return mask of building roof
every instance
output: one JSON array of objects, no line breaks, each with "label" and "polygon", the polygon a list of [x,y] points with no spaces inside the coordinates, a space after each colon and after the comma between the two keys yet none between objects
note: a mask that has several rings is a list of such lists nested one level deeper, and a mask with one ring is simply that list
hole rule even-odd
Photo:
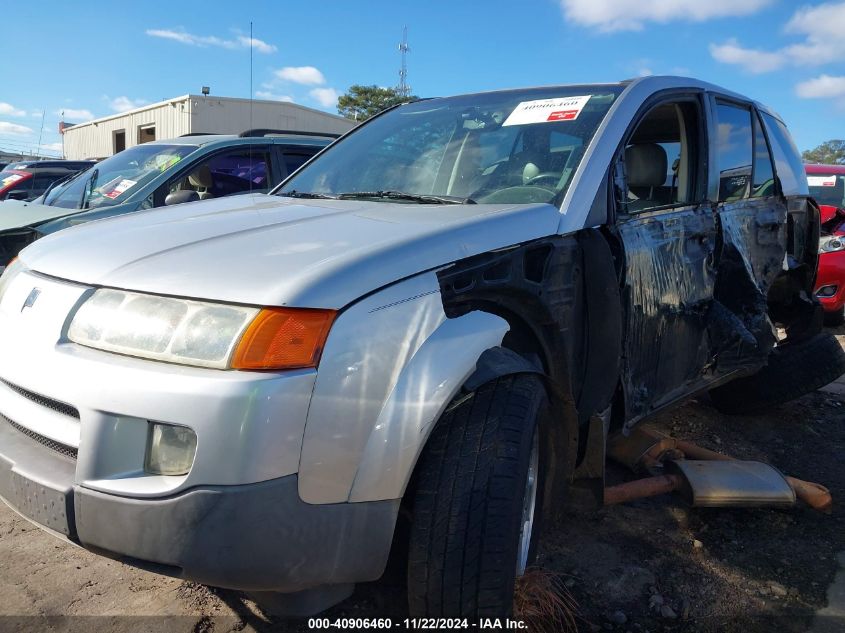
[{"label": "building roof", "polygon": [[344,117],[291,102],[284,101],[255,99],[202,95],[186,94],[135,108],[127,111],[93,119],[89,121],[71,125],[64,128],[64,132],[90,125],[117,119],[138,113],[196,99],[211,101],[222,101],[232,103],[240,102],[246,104],[267,104],[305,111],[311,113],[342,120],[348,120]]}]

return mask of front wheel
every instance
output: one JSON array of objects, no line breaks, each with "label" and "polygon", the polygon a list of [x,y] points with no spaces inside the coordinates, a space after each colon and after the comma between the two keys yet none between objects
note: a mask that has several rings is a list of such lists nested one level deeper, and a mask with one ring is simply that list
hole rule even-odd
[{"label": "front wheel", "polygon": [[446,412],[436,426],[419,462],[409,545],[408,587],[409,609],[413,617],[507,618],[512,612],[515,577],[522,574],[535,557],[540,526],[546,458],[545,442],[550,415],[549,404],[543,383],[537,376],[528,374],[501,378],[481,386],[472,397]]}]

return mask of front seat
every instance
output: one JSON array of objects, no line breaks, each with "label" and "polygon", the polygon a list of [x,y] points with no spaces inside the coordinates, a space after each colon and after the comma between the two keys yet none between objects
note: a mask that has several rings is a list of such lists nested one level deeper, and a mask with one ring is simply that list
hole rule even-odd
[{"label": "front seat", "polygon": [[213,194],[209,191],[213,186],[214,183],[212,174],[208,165],[203,165],[189,175],[188,179],[190,184],[197,192],[201,200],[212,198]]},{"label": "front seat", "polygon": [[667,178],[668,159],[664,148],[652,142],[628,146],[625,150],[625,167],[629,194],[628,209],[634,211],[669,204],[671,201],[658,199]]}]

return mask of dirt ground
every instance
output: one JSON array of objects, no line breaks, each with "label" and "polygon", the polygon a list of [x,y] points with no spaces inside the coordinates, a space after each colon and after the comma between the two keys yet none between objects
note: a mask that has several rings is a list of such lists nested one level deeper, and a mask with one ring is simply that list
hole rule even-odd
[{"label": "dirt ground", "polygon": [[[539,566],[558,575],[579,606],[578,627],[582,631],[661,632],[665,631],[828,632],[845,631],[844,572],[835,575],[845,563],[845,413],[845,378],[837,384],[761,415],[733,417],[720,414],[704,401],[692,401],[651,421],[648,426],[735,456],[769,462],[787,474],[826,485],[834,495],[833,514],[823,515],[802,507],[791,510],[689,509],[679,498],[663,497],[600,510],[592,515],[570,516],[548,532],[540,554]],[[229,631],[305,631],[308,624],[266,617],[261,607],[237,592],[217,590],[149,573],[100,557],[59,540],[26,522],[0,503],[0,631],[182,631],[203,633]],[[352,597],[326,614],[331,617],[403,617],[405,613],[401,573],[390,573],[380,582],[359,586]]]}]

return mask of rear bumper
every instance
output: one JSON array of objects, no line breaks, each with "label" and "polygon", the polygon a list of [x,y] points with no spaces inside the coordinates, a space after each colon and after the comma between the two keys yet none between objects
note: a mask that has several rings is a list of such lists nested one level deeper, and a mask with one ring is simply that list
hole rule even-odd
[{"label": "rear bumper", "polygon": [[120,497],[73,484],[75,461],[43,446],[0,418],[0,494],[7,505],[34,522],[85,547],[139,566],[206,584],[242,590],[292,592],[325,585],[374,580],[384,573],[399,505],[398,501],[309,505],[299,499],[296,474],[254,484],[199,487],[165,498],[147,499]]}]

